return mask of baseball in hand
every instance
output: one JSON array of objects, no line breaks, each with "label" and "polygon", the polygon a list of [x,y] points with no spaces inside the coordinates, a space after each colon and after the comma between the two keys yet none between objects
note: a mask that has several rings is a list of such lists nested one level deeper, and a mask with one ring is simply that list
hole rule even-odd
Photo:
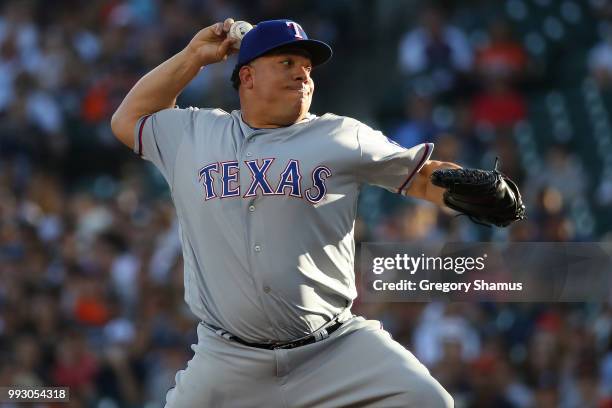
[{"label": "baseball in hand", "polygon": [[233,38],[238,40],[234,45],[234,47],[239,49],[242,39],[253,27],[251,24],[245,21],[236,21],[231,25],[230,30],[228,34],[230,38]]}]

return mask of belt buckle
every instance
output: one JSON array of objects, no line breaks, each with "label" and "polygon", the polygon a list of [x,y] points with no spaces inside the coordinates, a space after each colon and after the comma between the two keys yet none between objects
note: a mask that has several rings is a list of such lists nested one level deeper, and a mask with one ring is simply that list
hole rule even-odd
[{"label": "belt buckle", "polygon": [[[282,349],[291,348],[307,341],[311,338],[313,338],[315,343],[323,340],[329,338],[329,333],[326,328],[324,328],[314,332],[309,336],[300,340],[271,347],[275,350],[278,349]],[[335,324],[339,323],[336,318],[336,322],[328,327],[334,326]]]},{"label": "belt buckle", "polygon": [[329,334],[326,329],[321,329],[320,331],[313,333],[313,337],[315,338],[315,342],[318,342],[325,339],[329,337]]}]

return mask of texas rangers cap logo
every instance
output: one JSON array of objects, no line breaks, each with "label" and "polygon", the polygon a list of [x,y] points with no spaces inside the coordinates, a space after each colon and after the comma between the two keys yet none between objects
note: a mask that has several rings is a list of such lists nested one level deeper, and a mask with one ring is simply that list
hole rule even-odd
[{"label": "texas rangers cap logo", "polygon": [[286,24],[289,28],[290,26],[294,31],[294,36],[299,39],[304,39],[304,36],[301,34],[305,32],[299,24],[292,21],[287,21]]}]

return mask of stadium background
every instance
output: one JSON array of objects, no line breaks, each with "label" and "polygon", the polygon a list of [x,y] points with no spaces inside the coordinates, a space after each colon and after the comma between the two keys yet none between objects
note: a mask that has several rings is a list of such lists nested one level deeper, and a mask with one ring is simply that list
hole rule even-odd
[{"label": "stadium background", "polygon": [[[191,356],[189,345],[195,341],[195,321],[183,302],[182,264],[174,214],[165,183],[158,172],[112,138],[109,117],[135,80],[183,47],[198,29],[229,16],[254,22],[274,18],[293,18],[312,36],[333,44],[334,60],[313,72],[317,86],[312,113],[332,112],[361,119],[406,146],[426,140],[436,142],[435,158],[489,169],[498,155],[504,171],[517,180],[524,193],[530,218],[506,230],[483,228],[429,206],[373,188],[364,189],[356,231],[358,241],[450,240],[595,241],[612,240],[612,130],[609,113],[612,108],[612,4],[605,0],[476,0],[429,2],[413,0],[349,1],[108,0],[66,1],[1,1],[0,28],[0,385],[70,385],[73,407],[159,407],[177,372]],[[367,304],[357,301],[354,312],[381,320],[397,340],[413,351],[456,398],[457,407],[612,407],[612,311],[610,304],[440,303]],[[228,80],[234,63],[206,67],[178,99],[181,106],[238,108],[238,99]]]}]

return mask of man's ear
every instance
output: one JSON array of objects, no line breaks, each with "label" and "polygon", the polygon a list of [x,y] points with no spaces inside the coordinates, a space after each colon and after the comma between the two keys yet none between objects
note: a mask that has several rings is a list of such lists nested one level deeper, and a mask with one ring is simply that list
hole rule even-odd
[{"label": "man's ear", "polygon": [[247,89],[252,89],[254,80],[253,73],[253,69],[250,65],[246,65],[240,68],[239,74],[241,86]]}]

